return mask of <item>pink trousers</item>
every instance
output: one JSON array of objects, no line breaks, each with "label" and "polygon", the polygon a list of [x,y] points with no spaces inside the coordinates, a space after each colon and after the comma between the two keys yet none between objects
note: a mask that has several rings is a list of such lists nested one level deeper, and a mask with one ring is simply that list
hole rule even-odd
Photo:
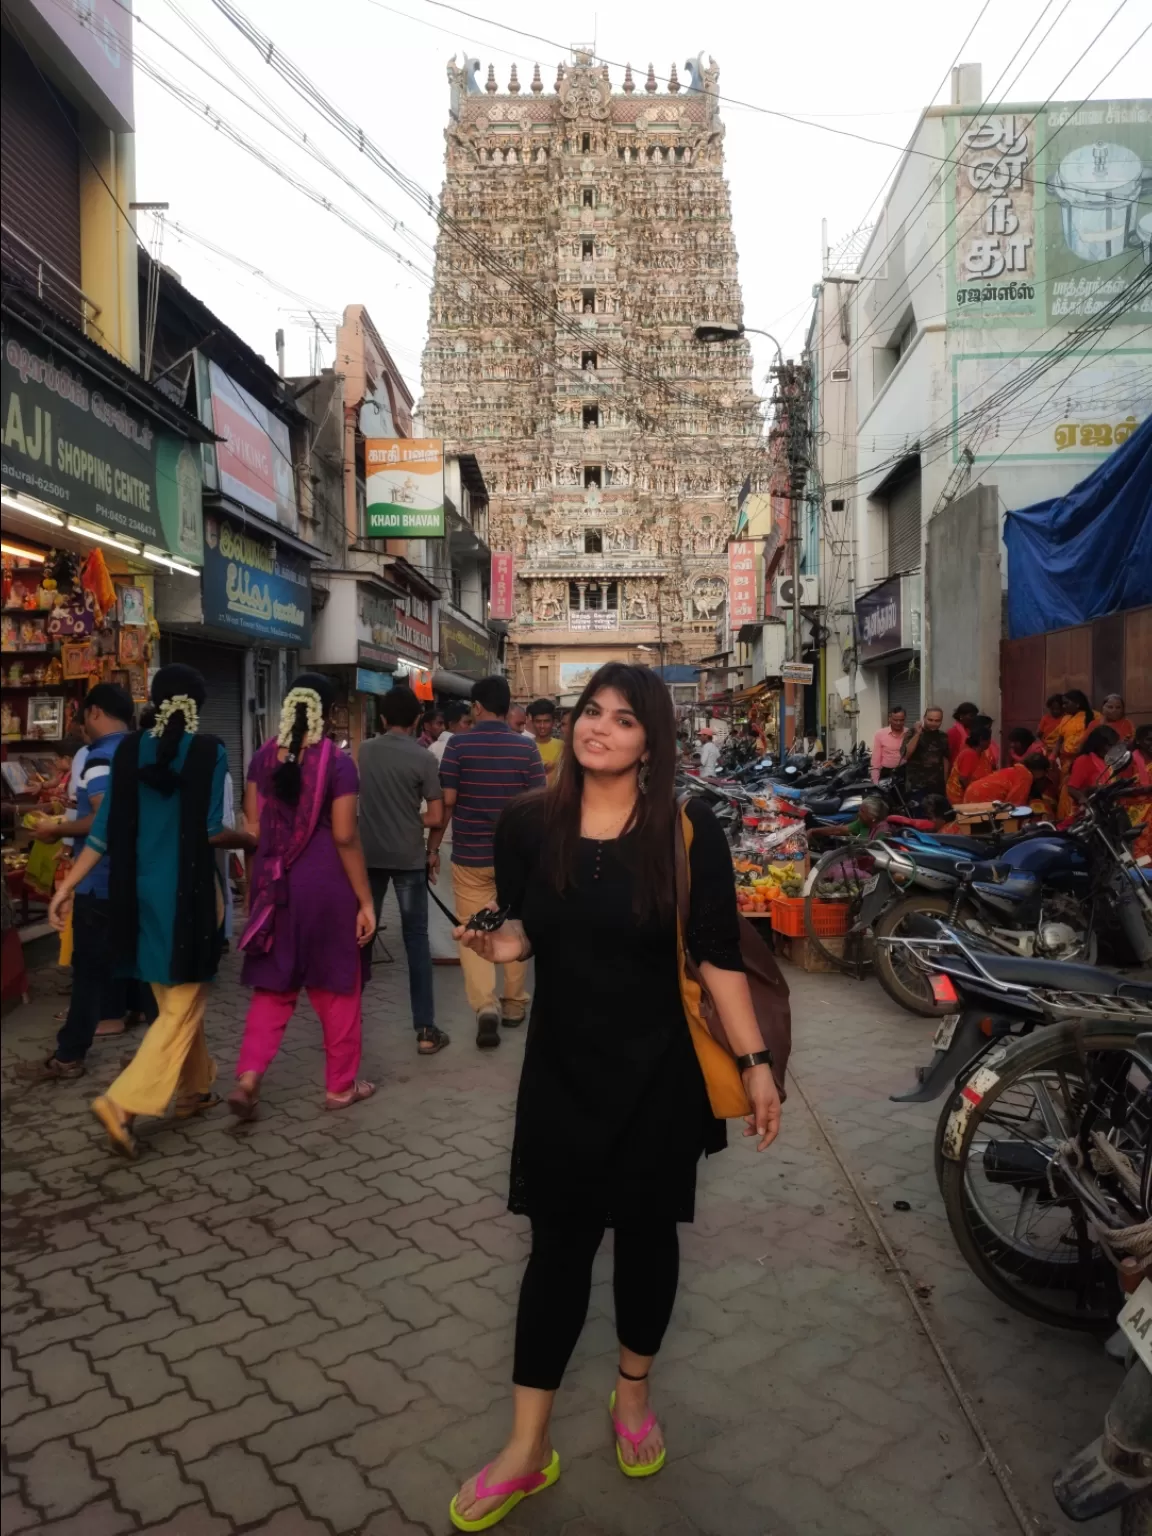
[{"label": "pink trousers", "polygon": [[[344,1093],[354,1085],[361,1055],[361,991],[345,994],[317,988],[307,988],[308,997],[322,1024],[326,1057],[325,1081],[327,1093]],[[237,1076],[250,1072],[263,1076],[279,1050],[287,1024],[295,1009],[299,993],[295,991],[276,992],[256,988],[249,1007],[237,1068]]]}]

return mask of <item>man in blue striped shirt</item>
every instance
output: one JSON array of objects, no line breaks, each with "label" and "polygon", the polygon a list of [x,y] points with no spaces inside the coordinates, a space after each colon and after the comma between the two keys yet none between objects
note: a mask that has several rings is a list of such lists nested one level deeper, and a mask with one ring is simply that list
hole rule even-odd
[{"label": "man in blue striped shirt", "polygon": [[[496,903],[494,860],[494,832],[501,812],[510,801],[527,791],[546,787],[545,770],[534,741],[513,731],[507,723],[511,692],[505,677],[488,677],[472,685],[472,730],[453,737],[443,754],[440,771],[446,813],[444,826],[430,831],[428,850],[433,869],[438,861],[438,849],[450,821],[453,829],[452,870],[457,914],[463,922],[476,911]],[[494,965],[463,946],[460,953],[468,1002],[477,1015],[477,1045],[485,1049],[500,1045],[499,1023],[511,1028],[523,1023],[527,1013],[526,964],[517,963],[504,966],[504,999],[498,998]]]}]

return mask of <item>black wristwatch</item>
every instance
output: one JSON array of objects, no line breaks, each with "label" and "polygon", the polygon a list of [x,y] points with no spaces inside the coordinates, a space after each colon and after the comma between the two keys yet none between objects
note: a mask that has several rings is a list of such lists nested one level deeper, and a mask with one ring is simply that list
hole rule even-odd
[{"label": "black wristwatch", "polygon": [[773,1066],[773,1055],[767,1048],[759,1051],[735,1057],[737,1068],[743,1072],[760,1065]]}]

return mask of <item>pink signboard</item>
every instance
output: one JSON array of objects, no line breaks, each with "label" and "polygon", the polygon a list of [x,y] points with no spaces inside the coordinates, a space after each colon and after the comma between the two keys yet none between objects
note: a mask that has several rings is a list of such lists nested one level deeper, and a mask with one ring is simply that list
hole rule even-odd
[{"label": "pink signboard", "polygon": [[745,623],[755,623],[758,617],[758,605],[757,601],[755,541],[737,541],[729,544],[729,590],[728,595],[729,623],[731,631],[738,631]]},{"label": "pink signboard", "polygon": [[490,617],[494,620],[509,621],[513,620],[515,613],[514,576],[514,562],[513,555],[509,553],[493,553],[491,563],[490,600]]}]

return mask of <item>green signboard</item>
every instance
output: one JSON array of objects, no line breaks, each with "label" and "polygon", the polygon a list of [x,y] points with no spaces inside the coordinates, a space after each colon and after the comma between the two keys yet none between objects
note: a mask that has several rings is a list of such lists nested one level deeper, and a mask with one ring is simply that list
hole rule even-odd
[{"label": "green signboard", "polygon": [[49,340],[5,316],[3,323],[2,368],[2,474],[5,487],[40,499],[61,513],[72,515],[200,565],[203,553],[199,450],[187,440],[159,430],[143,411],[68,357],[57,354]]},{"label": "green signboard", "polygon": [[[1131,284],[1152,259],[1152,99],[1040,106],[948,116],[947,123],[946,219],[948,324],[969,327],[1075,325],[1096,313]],[[1146,294],[1126,315],[1134,325],[1152,319],[1152,296]]]}]

